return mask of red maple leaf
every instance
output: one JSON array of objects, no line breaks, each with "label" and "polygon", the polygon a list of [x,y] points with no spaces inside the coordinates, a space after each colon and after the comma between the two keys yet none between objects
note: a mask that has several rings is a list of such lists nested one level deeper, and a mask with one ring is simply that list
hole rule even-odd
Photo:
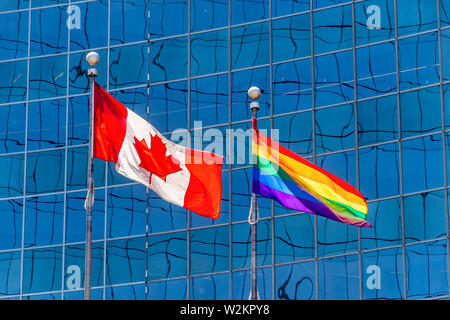
[{"label": "red maple leaf", "polygon": [[134,137],[135,143],[134,145],[138,154],[140,158],[141,162],[139,166],[150,172],[150,183],[153,173],[163,180],[166,181],[167,174],[168,175],[182,170],[180,166],[179,167],[180,161],[173,157],[172,155],[168,156],[165,155],[167,149],[165,144],[164,144],[159,136],[155,134],[155,136],[150,135],[151,139],[151,148],[149,149],[144,139],[140,141]]}]

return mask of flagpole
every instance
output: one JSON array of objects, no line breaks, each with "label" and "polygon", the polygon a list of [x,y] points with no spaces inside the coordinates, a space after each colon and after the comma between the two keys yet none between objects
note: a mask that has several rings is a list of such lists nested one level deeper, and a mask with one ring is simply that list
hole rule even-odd
[{"label": "flagpole", "polygon": [[[259,300],[259,295],[257,287],[257,246],[257,223],[259,218],[259,214],[256,194],[252,192],[251,205],[249,214],[248,221],[251,226],[251,289],[249,297],[249,300]],[[250,103],[250,108],[252,112],[252,126],[253,130],[252,135],[256,134],[257,125],[256,114],[260,107],[259,102],[254,101]],[[248,95],[252,100],[256,100],[260,97],[261,93],[260,89],[256,87],[251,87],[248,91]],[[253,136],[252,138],[252,145],[253,143]]]},{"label": "flagpole", "polygon": [[99,55],[95,52],[89,52],[86,57],[86,61],[92,67],[88,69],[88,75],[90,78],[90,85],[91,91],[90,102],[89,125],[89,140],[88,163],[88,189],[85,203],[86,215],[86,236],[85,259],[85,279],[84,300],[91,300],[91,266],[92,254],[91,256],[92,248],[92,213],[94,198],[93,164],[94,120],[94,92],[95,78],[98,74],[98,70],[94,67],[99,63]]}]

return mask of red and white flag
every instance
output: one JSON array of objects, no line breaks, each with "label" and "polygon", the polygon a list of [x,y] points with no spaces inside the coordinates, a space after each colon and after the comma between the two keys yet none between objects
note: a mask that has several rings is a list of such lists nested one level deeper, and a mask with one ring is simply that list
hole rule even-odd
[{"label": "red and white flag", "polygon": [[117,172],[128,178],[141,183],[152,189],[163,199],[169,202],[185,208],[203,216],[214,219],[219,217],[222,192],[221,170],[224,158],[212,153],[193,150],[173,143],[160,134],[153,126],[117,101],[100,86],[95,83],[94,96],[94,158],[98,158],[115,163]]}]

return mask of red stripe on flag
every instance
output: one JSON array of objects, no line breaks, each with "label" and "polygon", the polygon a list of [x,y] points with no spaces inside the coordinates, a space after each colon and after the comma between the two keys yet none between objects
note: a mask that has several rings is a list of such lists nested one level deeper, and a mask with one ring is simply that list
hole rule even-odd
[{"label": "red stripe on flag", "polygon": [[215,219],[219,218],[222,193],[222,185],[221,174],[223,159],[224,158],[207,152],[186,149],[186,167],[190,173],[190,179],[184,200],[184,208],[185,208],[205,217]]},{"label": "red stripe on flag", "polygon": [[126,133],[127,108],[120,103],[95,82],[94,97],[95,112],[94,117],[94,158],[99,158],[108,161],[117,162],[120,150],[122,146]]}]

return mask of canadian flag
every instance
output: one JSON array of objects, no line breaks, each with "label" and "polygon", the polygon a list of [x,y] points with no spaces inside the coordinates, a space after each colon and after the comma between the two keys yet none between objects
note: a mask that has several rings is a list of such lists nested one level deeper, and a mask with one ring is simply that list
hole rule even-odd
[{"label": "canadian flag", "polygon": [[193,150],[173,143],[160,134],[153,126],[117,101],[100,86],[95,83],[94,94],[94,158],[98,158],[115,163],[117,172],[128,178],[141,183],[152,189],[163,199],[169,202],[185,208],[203,216],[215,219],[219,217],[222,192],[221,170],[224,158],[212,153]]}]

